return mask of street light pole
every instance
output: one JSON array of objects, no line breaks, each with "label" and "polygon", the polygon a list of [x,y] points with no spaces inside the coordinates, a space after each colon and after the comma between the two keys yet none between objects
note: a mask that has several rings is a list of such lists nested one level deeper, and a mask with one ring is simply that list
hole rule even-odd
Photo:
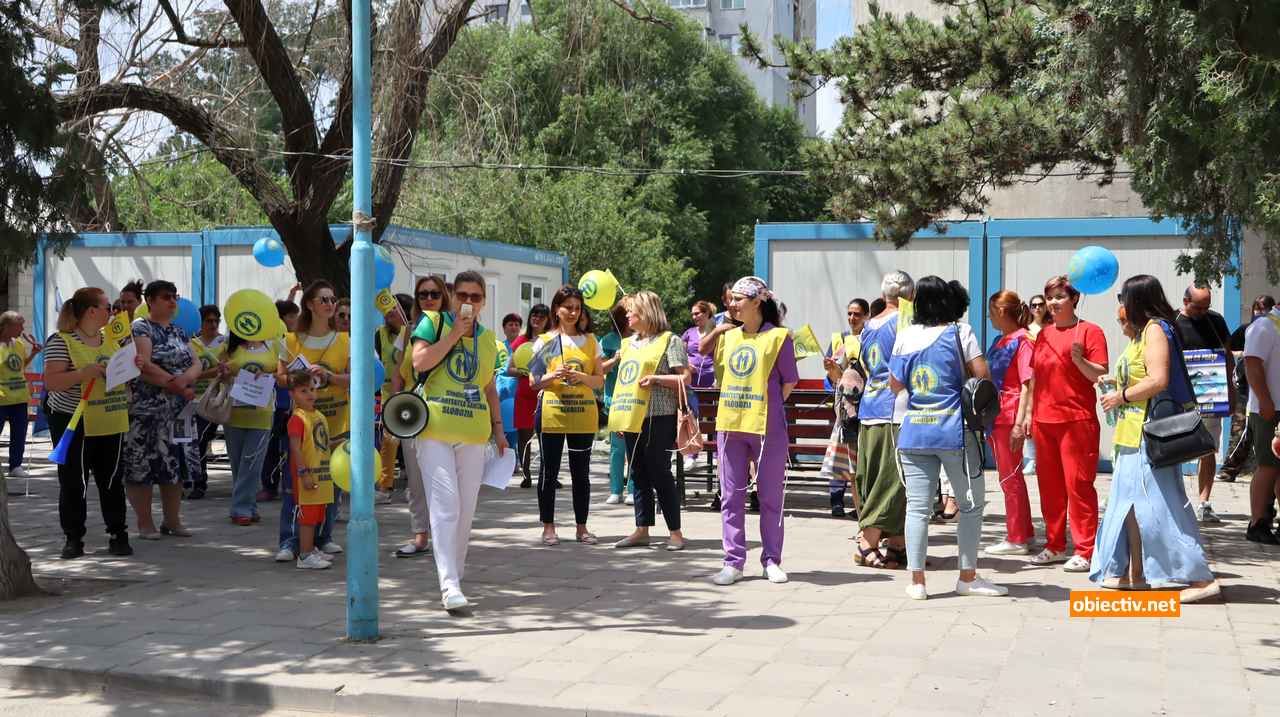
[{"label": "street light pole", "polygon": [[374,248],[372,242],[373,220],[371,202],[371,0],[352,0],[353,151],[353,218],[354,240],[350,257],[350,277],[352,316],[351,341],[350,425],[351,465],[350,519],[348,524],[347,593],[347,638],[353,640],[372,640],[378,638],[378,530],[373,514],[373,422],[373,331],[371,310],[374,304]]}]

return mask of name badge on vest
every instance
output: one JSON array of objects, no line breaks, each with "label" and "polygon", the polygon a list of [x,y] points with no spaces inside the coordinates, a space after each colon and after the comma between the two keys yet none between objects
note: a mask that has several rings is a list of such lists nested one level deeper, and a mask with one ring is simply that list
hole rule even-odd
[{"label": "name badge on vest", "polygon": [[479,403],[480,401],[481,393],[479,387],[474,384],[466,384],[463,388],[464,398],[470,403]]}]

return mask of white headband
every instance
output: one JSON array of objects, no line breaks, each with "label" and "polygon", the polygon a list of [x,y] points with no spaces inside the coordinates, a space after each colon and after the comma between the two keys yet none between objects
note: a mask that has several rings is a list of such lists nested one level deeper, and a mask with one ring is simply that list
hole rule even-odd
[{"label": "white headband", "polygon": [[731,289],[731,293],[738,294],[749,299],[754,298],[758,298],[763,301],[773,297],[772,293],[767,286],[763,279],[755,276],[748,276],[738,279]]}]

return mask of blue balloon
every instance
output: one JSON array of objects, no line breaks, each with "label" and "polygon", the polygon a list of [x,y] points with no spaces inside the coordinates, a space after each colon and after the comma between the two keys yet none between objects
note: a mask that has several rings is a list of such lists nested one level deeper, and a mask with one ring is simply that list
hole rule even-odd
[{"label": "blue balloon", "polygon": [[174,319],[174,324],[186,333],[187,337],[191,338],[195,336],[199,333],[201,326],[201,320],[198,308],[193,302],[186,298],[179,298],[177,312]]},{"label": "blue balloon", "polygon": [[285,258],[285,251],[283,245],[278,239],[271,237],[263,237],[255,242],[253,249],[253,254],[258,263],[265,267],[277,267],[283,265]]},{"label": "blue balloon", "polygon": [[1110,289],[1117,280],[1119,271],[1118,261],[1113,252],[1101,246],[1091,245],[1080,248],[1073,256],[1068,266],[1067,275],[1070,284],[1083,294],[1090,295],[1100,294]]},{"label": "blue balloon", "polygon": [[375,288],[378,290],[389,288],[394,280],[395,274],[395,265],[389,252],[383,246],[377,246],[375,252]]}]

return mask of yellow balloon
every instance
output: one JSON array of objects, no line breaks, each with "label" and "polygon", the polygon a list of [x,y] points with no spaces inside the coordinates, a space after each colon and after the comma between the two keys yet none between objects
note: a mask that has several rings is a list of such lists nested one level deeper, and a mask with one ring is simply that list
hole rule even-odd
[{"label": "yellow balloon", "polygon": [[244,289],[234,293],[228,298],[224,311],[224,316],[230,331],[243,339],[250,341],[260,341],[276,338],[282,334],[278,330],[281,322],[273,300],[262,292],[251,289]]},{"label": "yellow balloon", "polygon": [[[349,440],[345,441],[331,451],[330,462],[330,475],[335,485],[344,491],[351,492],[351,462],[352,458]],[[381,472],[381,464],[380,457],[377,451],[371,451],[374,459],[373,481]]]},{"label": "yellow balloon", "polygon": [[511,363],[514,368],[524,371],[527,370],[533,356],[532,342],[525,342],[513,352],[511,359]]},{"label": "yellow balloon", "polygon": [[609,270],[592,270],[585,273],[580,280],[578,286],[583,295],[584,301],[589,308],[597,310],[608,310],[614,305],[618,290],[618,281]]}]

